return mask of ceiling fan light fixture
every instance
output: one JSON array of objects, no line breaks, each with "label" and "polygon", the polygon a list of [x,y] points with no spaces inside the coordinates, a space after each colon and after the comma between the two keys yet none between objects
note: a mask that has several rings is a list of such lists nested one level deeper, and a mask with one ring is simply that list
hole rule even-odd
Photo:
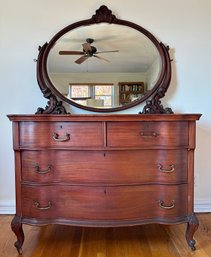
[{"label": "ceiling fan light fixture", "polygon": [[82,55],[82,56],[78,58],[75,62],[75,63],[79,64],[83,63],[86,59],[93,56],[98,58],[99,59],[103,60],[107,62],[111,62],[110,61],[102,57],[98,56],[96,56],[97,54],[104,53],[115,52],[119,52],[119,50],[103,51],[98,52],[96,47],[95,47],[91,45],[94,41],[94,39],[90,38],[86,38],[86,42],[82,44],[83,50],[84,51],[59,51],[59,54],[62,55]]}]

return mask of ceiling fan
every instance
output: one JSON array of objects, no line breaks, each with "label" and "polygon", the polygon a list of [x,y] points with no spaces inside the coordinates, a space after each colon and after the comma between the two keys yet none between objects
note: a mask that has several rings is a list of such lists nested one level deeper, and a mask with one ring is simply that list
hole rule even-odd
[{"label": "ceiling fan", "polygon": [[83,51],[59,51],[59,54],[62,55],[82,55],[82,56],[78,58],[75,62],[75,63],[80,64],[84,62],[86,60],[91,57],[94,57],[104,61],[108,62],[110,61],[106,59],[97,55],[97,54],[115,52],[119,52],[119,50],[103,51],[98,52],[96,48],[96,47],[90,45],[94,42],[94,39],[88,38],[87,38],[85,43],[82,44],[83,48]]}]

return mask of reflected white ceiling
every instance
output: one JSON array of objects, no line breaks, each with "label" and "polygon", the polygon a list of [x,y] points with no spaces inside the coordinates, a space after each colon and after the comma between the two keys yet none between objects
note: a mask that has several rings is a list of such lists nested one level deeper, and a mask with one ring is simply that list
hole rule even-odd
[{"label": "reflected white ceiling", "polygon": [[[131,72],[129,73],[138,72],[146,72],[152,64],[159,56],[157,49],[151,41],[147,37],[136,30],[126,26],[113,24],[102,23],[86,26],[82,26],[67,33],[59,39],[49,53],[48,62],[48,71],[51,73],[61,73],[84,72]],[[82,44],[85,43],[87,38],[91,38],[95,40],[91,45],[97,48],[97,52],[106,51],[118,50],[118,52],[102,53],[96,54],[100,57],[106,58],[109,62],[109,63],[94,57],[89,58],[81,64],[76,64],[75,61],[81,56],[77,55],[59,55],[59,51],[82,51],[83,49]]]}]

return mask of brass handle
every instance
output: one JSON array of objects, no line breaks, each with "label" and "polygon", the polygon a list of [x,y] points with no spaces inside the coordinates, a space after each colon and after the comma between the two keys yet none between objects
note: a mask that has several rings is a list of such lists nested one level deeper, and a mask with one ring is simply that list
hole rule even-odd
[{"label": "brass handle", "polygon": [[163,169],[163,166],[160,164],[156,165],[158,166],[158,170],[164,173],[171,173],[175,171],[175,167],[174,164],[170,165],[169,164],[170,168],[169,170]]},{"label": "brass handle", "polygon": [[140,132],[140,136],[143,138],[154,138],[158,136],[158,133],[157,133],[153,131],[154,132],[145,133],[147,132]]},{"label": "brass handle", "polygon": [[51,170],[51,165],[48,165],[47,169],[45,170],[40,170],[40,168],[38,164],[36,164],[35,167],[35,172],[39,174],[45,174],[50,172]]},{"label": "brass handle", "polygon": [[165,209],[173,209],[175,207],[174,200],[171,201],[171,205],[167,205],[167,206],[163,204],[165,203],[161,200],[158,201],[159,203],[160,208]]},{"label": "brass handle", "polygon": [[52,136],[55,141],[58,142],[63,142],[71,140],[70,139],[70,134],[66,133],[67,134],[63,137],[60,137],[59,134],[55,133],[53,133],[53,136]]},{"label": "brass handle", "polygon": [[34,204],[37,209],[42,210],[46,210],[50,209],[52,205],[51,201],[49,201],[47,206],[43,207],[41,207],[40,203],[37,201],[35,201]]}]

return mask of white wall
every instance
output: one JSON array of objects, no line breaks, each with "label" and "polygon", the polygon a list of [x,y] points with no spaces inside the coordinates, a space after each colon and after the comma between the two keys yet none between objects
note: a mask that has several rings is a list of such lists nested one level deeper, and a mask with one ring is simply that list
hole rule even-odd
[{"label": "white wall", "polygon": [[[211,0],[177,0],[173,1],[165,0],[137,0],[129,1],[125,0],[105,1],[98,0],[80,1],[62,0],[58,1],[46,0],[21,0],[17,1],[7,0],[0,0],[0,65],[1,109],[0,122],[1,126],[0,155],[0,212],[12,212],[14,205],[14,165],[13,161],[11,124],[5,114],[14,113],[34,113],[38,107],[44,107],[47,101],[43,97],[36,82],[35,64],[33,60],[38,54],[37,48],[46,42],[61,28],[78,20],[90,18],[100,5],[105,4],[120,18],[140,24],[151,32],[159,39],[171,46],[171,57],[175,59],[172,65],[173,73],[172,82],[163,104],[172,108],[175,112],[184,113],[202,113],[203,115],[197,126],[197,145],[195,171],[196,175],[195,198],[198,210],[211,210],[211,160],[210,156],[211,148],[211,86],[211,35],[210,31],[211,25]],[[124,113],[136,113],[140,110],[138,106]],[[72,108],[72,112],[83,113],[80,109]]]}]

